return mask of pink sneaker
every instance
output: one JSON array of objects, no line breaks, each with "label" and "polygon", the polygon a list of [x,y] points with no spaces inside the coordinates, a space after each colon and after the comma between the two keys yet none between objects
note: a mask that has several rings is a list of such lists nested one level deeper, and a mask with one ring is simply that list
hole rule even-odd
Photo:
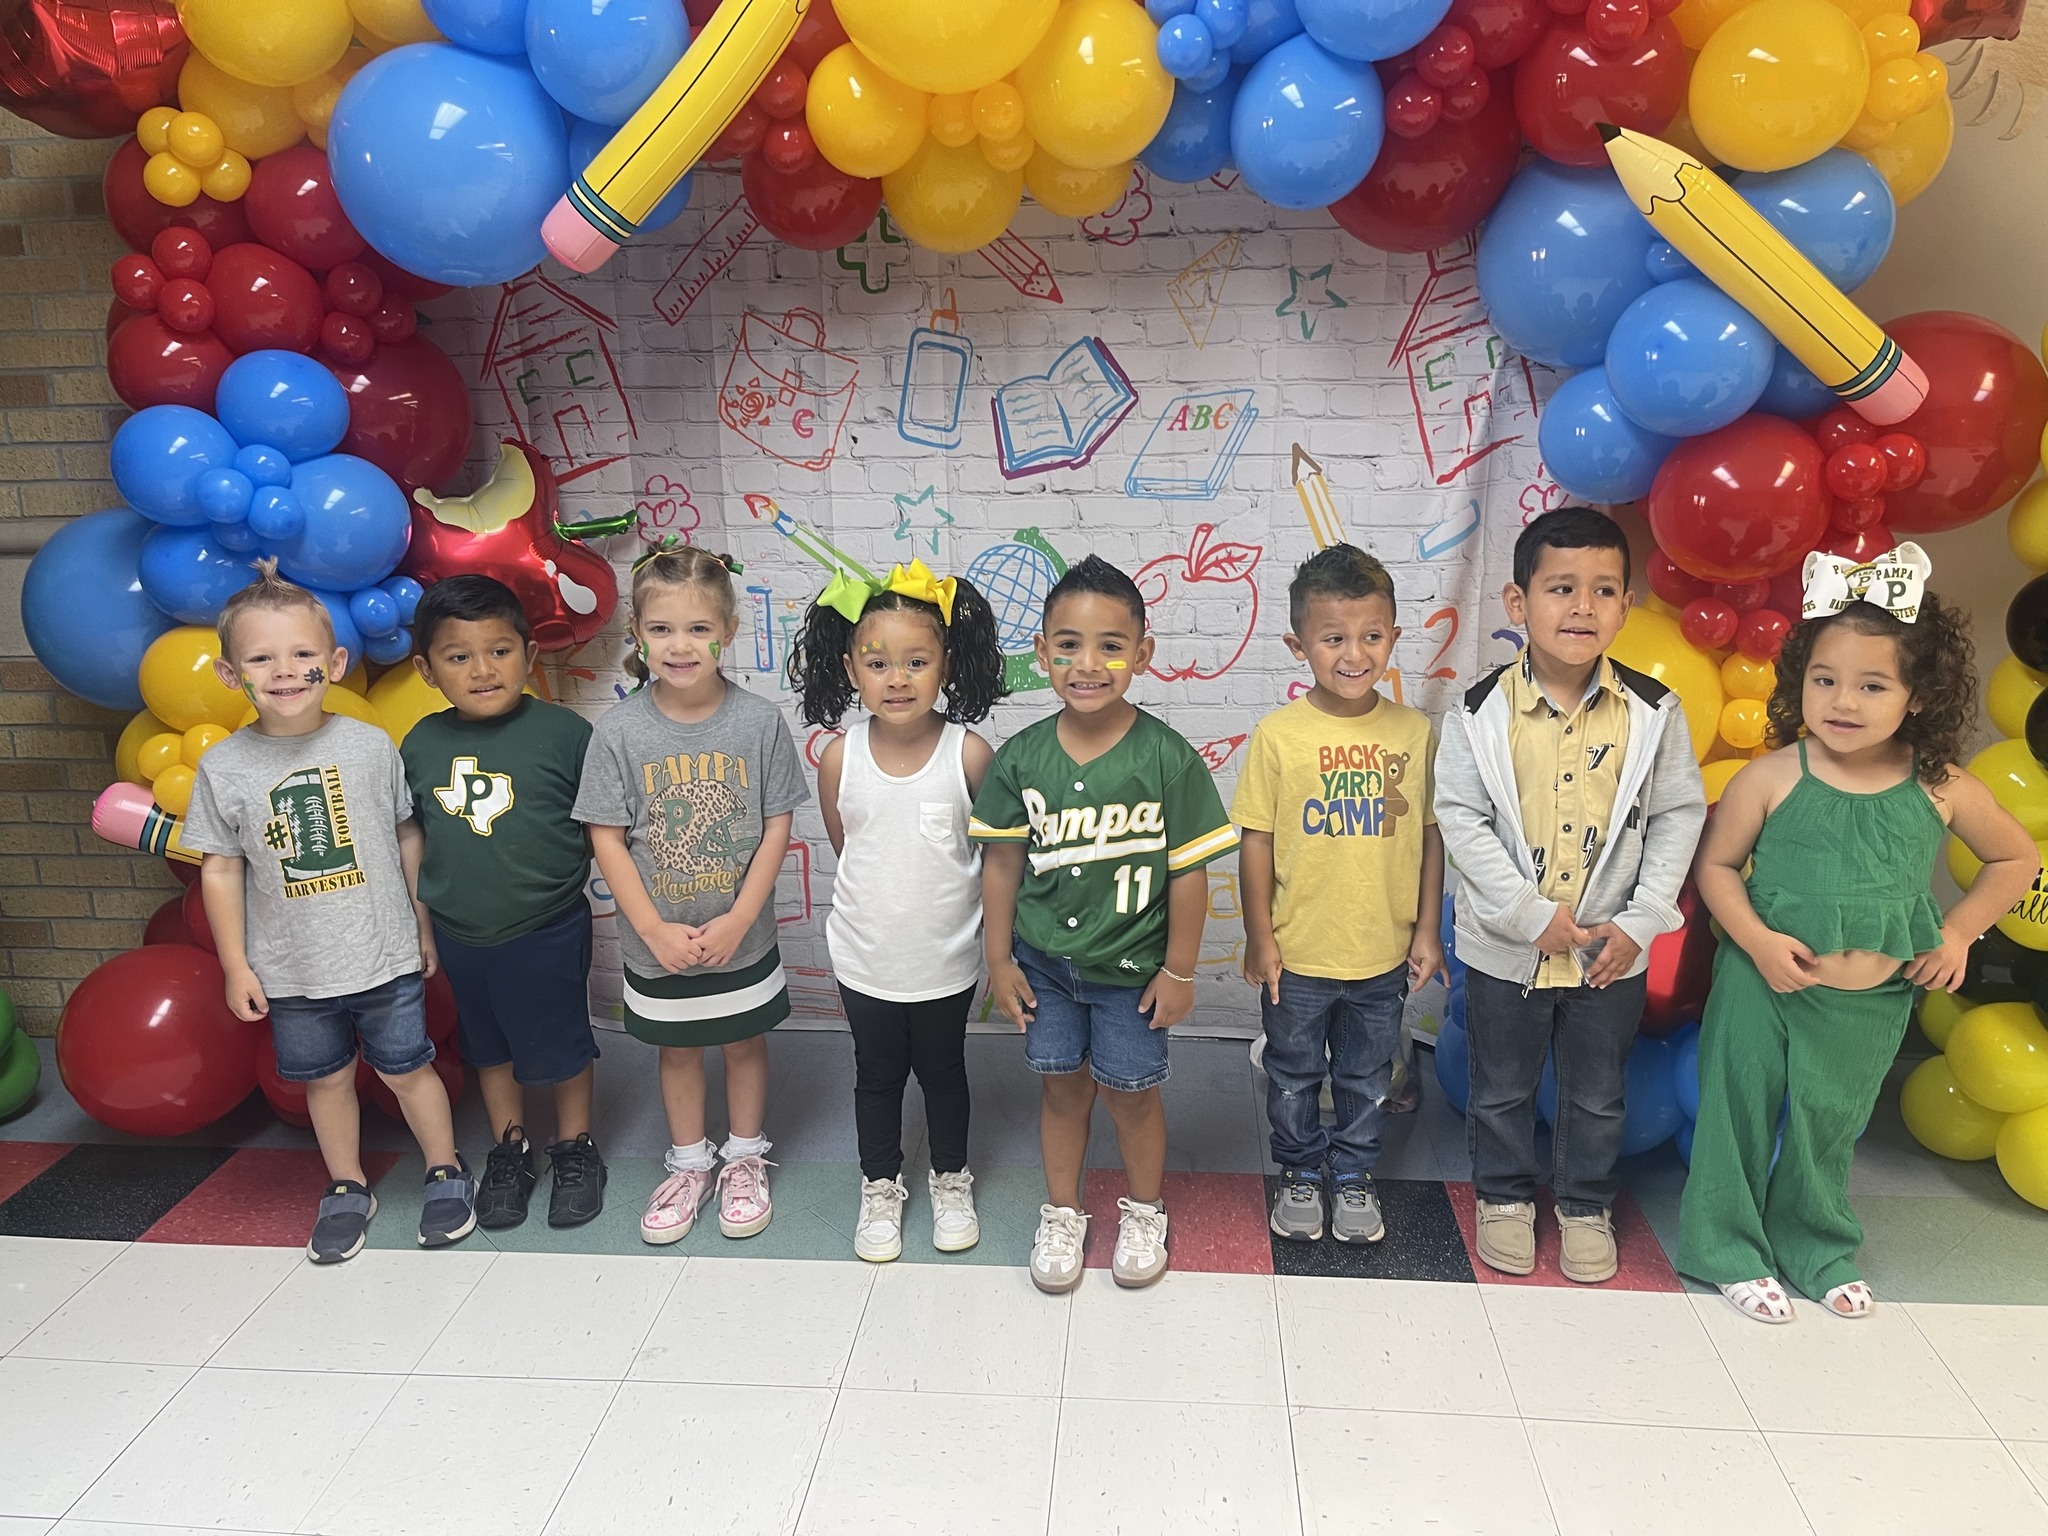
[{"label": "pink sneaker", "polygon": [[689,1234],[699,1211],[712,1195],[714,1177],[713,1170],[704,1169],[670,1175],[653,1193],[641,1223],[642,1239],[649,1244],[666,1245],[680,1241]]},{"label": "pink sneaker", "polygon": [[728,1161],[718,1173],[720,1229],[726,1238],[744,1238],[760,1233],[769,1223],[773,1214],[766,1169],[774,1165],[761,1156],[754,1156]]}]

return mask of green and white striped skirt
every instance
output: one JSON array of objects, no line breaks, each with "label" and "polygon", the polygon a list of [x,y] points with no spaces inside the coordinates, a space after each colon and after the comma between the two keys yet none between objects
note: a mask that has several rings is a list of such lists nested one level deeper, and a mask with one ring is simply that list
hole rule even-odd
[{"label": "green and white striped skirt", "polygon": [[729,1044],[762,1035],[791,1015],[790,1001],[778,947],[773,947],[758,960],[738,970],[646,977],[627,970],[624,977],[625,1027],[636,1038],[656,1046],[697,1047]]}]

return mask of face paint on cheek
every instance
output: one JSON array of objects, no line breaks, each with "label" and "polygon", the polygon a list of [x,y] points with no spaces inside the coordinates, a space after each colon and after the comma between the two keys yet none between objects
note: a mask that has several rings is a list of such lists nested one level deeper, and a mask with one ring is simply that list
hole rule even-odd
[{"label": "face paint on cheek", "polygon": [[711,641],[708,646],[710,658],[715,662],[719,660],[722,654],[723,648],[722,643],[715,641]]},{"label": "face paint on cheek", "polygon": [[256,701],[256,691],[252,680],[245,672],[241,678],[241,690],[253,705]]},{"label": "face paint on cheek", "polygon": [[1067,656],[1059,656],[1057,655],[1052,658],[1052,665],[1060,667],[1071,667],[1074,663],[1074,658]]},{"label": "face paint on cheek", "polygon": [[1126,661],[1118,659],[1108,660],[1105,665],[1107,670],[1112,671],[1118,671],[1127,670],[1128,664]]},{"label": "face paint on cheek", "polygon": [[882,654],[883,648],[879,642],[871,641],[861,644],[859,655],[866,656],[872,654]]},{"label": "face paint on cheek", "polygon": [[315,666],[308,669],[305,679],[308,685],[317,685],[326,681],[326,674],[322,668]]}]

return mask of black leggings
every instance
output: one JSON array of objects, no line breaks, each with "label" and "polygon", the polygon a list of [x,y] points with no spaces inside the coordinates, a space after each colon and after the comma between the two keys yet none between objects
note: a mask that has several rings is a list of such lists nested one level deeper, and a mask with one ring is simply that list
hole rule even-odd
[{"label": "black leggings", "polygon": [[853,1038],[856,1059],[855,1114],[862,1171],[866,1179],[894,1179],[902,1172],[902,1111],[904,1091],[913,1069],[925,1097],[932,1169],[943,1174],[966,1168],[970,1097],[964,1055],[965,1025],[976,987],[937,1000],[903,1003],[874,999],[843,985],[839,988]]}]

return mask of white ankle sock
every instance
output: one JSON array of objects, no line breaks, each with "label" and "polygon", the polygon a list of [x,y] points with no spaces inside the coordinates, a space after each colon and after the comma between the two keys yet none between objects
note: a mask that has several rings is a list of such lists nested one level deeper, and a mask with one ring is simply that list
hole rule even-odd
[{"label": "white ankle sock", "polygon": [[718,1154],[727,1162],[750,1157],[764,1157],[772,1145],[764,1136],[743,1138],[731,1135]]},{"label": "white ankle sock", "polygon": [[665,1157],[664,1162],[669,1172],[675,1174],[709,1171],[715,1166],[716,1152],[713,1144],[707,1138],[692,1146],[673,1145]]}]

